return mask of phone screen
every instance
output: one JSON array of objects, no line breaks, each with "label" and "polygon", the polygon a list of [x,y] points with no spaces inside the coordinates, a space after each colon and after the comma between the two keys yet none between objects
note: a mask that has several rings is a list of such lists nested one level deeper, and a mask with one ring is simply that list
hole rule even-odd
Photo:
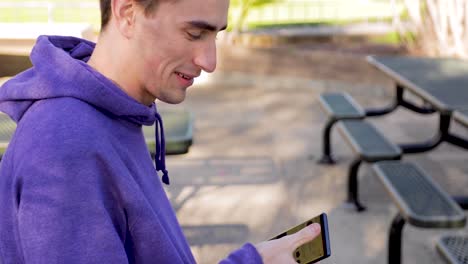
[{"label": "phone screen", "polygon": [[297,263],[306,264],[314,263],[325,258],[330,256],[331,253],[330,248],[327,217],[326,214],[321,214],[299,225],[288,230],[271,239],[278,239],[284,236],[292,234],[297,232],[307,226],[313,223],[319,223],[321,226],[321,231],[320,235],[313,240],[299,247],[294,251],[293,256]]}]

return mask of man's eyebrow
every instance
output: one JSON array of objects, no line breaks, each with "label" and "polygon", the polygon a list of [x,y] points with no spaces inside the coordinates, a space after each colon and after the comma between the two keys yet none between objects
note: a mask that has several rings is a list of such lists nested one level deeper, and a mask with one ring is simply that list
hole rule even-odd
[{"label": "man's eyebrow", "polygon": [[215,32],[225,30],[227,27],[227,25],[224,26],[219,29],[214,25],[208,23],[204,21],[192,21],[188,22],[188,24],[194,27],[201,29]]}]

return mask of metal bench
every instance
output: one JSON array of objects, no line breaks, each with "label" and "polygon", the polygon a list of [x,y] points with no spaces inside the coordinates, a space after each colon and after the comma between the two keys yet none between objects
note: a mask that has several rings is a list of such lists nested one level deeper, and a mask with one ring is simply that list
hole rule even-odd
[{"label": "metal bench", "polygon": [[[188,110],[161,110],[160,113],[162,117],[164,126],[166,150],[167,155],[183,154],[188,152],[193,140],[193,116]],[[155,130],[154,126],[144,126],[143,130],[147,145],[152,155],[154,155],[155,147]]]},{"label": "metal bench", "polygon": [[353,98],[347,93],[343,92],[337,92],[335,93],[325,93],[321,94],[319,98],[320,104],[327,115],[328,119],[323,130],[323,150],[322,157],[319,162],[323,164],[331,164],[335,163],[331,153],[331,130],[333,126],[336,122],[340,120],[353,119],[361,119],[365,117],[365,111],[361,108],[359,104],[355,102]]},{"label": "metal bench", "polygon": [[358,170],[362,161],[371,162],[386,160],[397,160],[401,158],[402,152],[399,147],[388,140],[371,124],[363,120],[344,120],[339,122],[338,129],[347,142],[351,145],[352,149],[358,156],[351,164],[348,171],[348,193],[347,202],[349,206],[354,206],[357,211],[363,211],[365,208],[358,199]]},{"label": "metal bench", "polygon": [[443,257],[447,263],[454,264],[468,264],[468,235],[447,235],[449,236],[444,236],[439,239],[436,245],[437,250]]},{"label": "metal bench", "polygon": [[[189,111],[177,109],[175,110],[161,110],[160,113],[163,119],[165,132],[166,146],[166,154],[171,155],[187,153],[192,143],[193,133],[193,116]],[[16,123],[10,119],[7,115],[0,113],[0,159],[5,151],[16,128]],[[152,155],[154,156],[155,146],[155,127],[154,126],[143,126],[143,131],[146,141],[146,143]]]},{"label": "metal bench", "polygon": [[393,161],[383,161],[375,163],[372,167],[399,210],[393,220],[389,231],[388,250],[388,263],[395,264],[401,263],[402,232],[405,222],[418,227],[431,228],[459,228],[464,226],[466,222],[466,217],[463,211],[457,203],[441,188],[417,166],[409,162]]},{"label": "metal bench", "polygon": [[1,113],[0,114],[0,159],[4,152],[5,152],[11,138],[16,128],[16,123],[12,121],[8,115]]}]

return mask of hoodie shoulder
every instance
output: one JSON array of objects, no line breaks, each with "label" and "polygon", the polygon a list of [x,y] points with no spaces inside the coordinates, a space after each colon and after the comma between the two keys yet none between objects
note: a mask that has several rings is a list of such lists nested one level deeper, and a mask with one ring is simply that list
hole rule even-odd
[{"label": "hoodie shoulder", "polygon": [[29,148],[40,151],[52,149],[58,153],[65,153],[70,149],[74,151],[81,150],[85,151],[102,146],[106,143],[105,131],[106,121],[105,114],[88,104],[77,99],[66,97],[38,101],[33,104],[24,115],[17,127],[15,144],[17,149],[27,151]]}]

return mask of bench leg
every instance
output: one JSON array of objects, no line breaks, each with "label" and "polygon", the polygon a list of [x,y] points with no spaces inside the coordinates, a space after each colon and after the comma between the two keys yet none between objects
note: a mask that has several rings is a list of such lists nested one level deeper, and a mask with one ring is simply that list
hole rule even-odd
[{"label": "bench leg", "polygon": [[404,154],[409,154],[416,153],[420,153],[432,150],[438,146],[444,141],[448,141],[452,139],[449,135],[449,130],[451,119],[451,114],[441,113],[440,115],[439,128],[438,133],[431,139],[425,142],[416,143],[410,144],[400,144],[399,146]]},{"label": "bench leg", "polygon": [[331,130],[332,126],[339,120],[333,119],[329,119],[326,124],[323,131],[323,141],[322,139],[323,145],[323,151],[321,159],[317,162],[320,164],[335,164],[336,162],[331,153]]},{"label": "bench leg", "polygon": [[390,113],[394,111],[398,107],[398,103],[393,103],[392,105],[382,108],[369,108],[365,109],[366,118],[367,117],[372,117],[385,115]]},{"label": "bench leg", "polygon": [[385,107],[381,108],[369,108],[365,109],[366,117],[372,117],[385,115],[391,113],[395,110],[397,109],[397,108],[403,100],[403,93],[404,89],[401,87],[397,85],[396,88],[395,100],[389,105]]},{"label": "bench leg", "polygon": [[388,263],[391,264],[400,264],[401,262],[402,237],[402,230],[404,226],[405,222],[405,220],[401,215],[399,212],[394,218],[391,225],[389,232],[388,249]]},{"label": "bench leg", "polygon": [[367,208],[360,203],[358,196],[358,171],[359,167],[362,162],[362,160],[360,159],[356,159],[351,163],[348,174],[348,191],[347,204],[351,206],[354,205],[355,208],[358,212],[363,211]]}]

